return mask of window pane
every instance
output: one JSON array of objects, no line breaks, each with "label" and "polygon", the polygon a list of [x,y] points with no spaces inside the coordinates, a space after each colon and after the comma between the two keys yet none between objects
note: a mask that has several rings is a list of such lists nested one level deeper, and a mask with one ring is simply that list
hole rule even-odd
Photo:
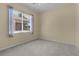
[{"label": "window pane", "polygon": [[16,17],[20,17],[21,18],[22,17],[22,13],[16,10],[13,11],[13,16]]},{"label": "window pane", "polygon": [[23,30],[26,31],[30,31],[30,15],[26,14],[23,14]]},{"label": "window pane", "polygon": [[30,30],[30,28],[29,21],[23,21],[23,30],[31,31]]},{"label": "window pane", "polygon": [[22,29],[22,23],[18,22],[15,22],[15,30],[17,31],[21,31]]},{"label": "window pane", "polygon": [[22,31],[22,13],[16,10],[14,10],[13,19],[14,19],[15,31]]}]

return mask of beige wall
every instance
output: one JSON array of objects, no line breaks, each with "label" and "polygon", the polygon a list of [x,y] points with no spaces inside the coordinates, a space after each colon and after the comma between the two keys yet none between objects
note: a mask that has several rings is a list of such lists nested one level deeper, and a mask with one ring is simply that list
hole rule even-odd
[{"label": "beige wall", "polygon": [[76,4],[76,17],[77,15],[76,24],[76,45],[78,48],[79,50],[79,4]]},{"label": "beige wall", "polygon": [[[0,4],[0,48],[4,48],[4,47],[18,43],[25,42],[27,42],[34,39],[37,39],[39,34],[37,33],[39,32],[38,29],[39,29],[38,26],[39,28],[38,24],[39,26],[38,21],[39,23],[38,18],[38,14],[34,12],[33,11],[28,9],[28,7],[26,7],[20,4]],[[29,14],[33,14],[34,16],[34,33],[33,34],[29,33],[25,33],[15,34],[16,35],[12,38],[11,39],[8,35],[8,5],[9,5],[15,8],[16,9]]]},{"label": "beige wall", "polygon": [[75,12],[76,8],[76,5],[74,4],[70,4],[68,5],[66,7],[66,5],[53,10],[53,9],[47,12],[45,12],[40,15],[41,17],[41,39],[45,39],[48,40],[61,42],[69,44],[71,44],[75,45],[76,40],[75,37],[76,32],[75,34],[76,30],[76,10]]}]

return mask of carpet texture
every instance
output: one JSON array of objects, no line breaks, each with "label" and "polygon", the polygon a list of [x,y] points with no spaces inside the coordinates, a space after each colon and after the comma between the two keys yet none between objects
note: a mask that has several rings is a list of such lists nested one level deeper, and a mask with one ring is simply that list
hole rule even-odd
[{"label": "carpet texture", "polygon": [[36,41],[32,41],[28,43],[24,44],[11,48],[5,50],[0,52],[0,56],[78,56],[79,54],[79,52],[75,46],[70,45],[57,42],[50,41],[42,40],[34,40]]}]

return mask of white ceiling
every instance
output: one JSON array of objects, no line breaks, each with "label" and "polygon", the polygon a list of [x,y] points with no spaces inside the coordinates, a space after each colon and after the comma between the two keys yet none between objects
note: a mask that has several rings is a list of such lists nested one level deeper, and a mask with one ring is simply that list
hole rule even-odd
[{"label": "white ceiling", "polygon": [[51,9],[55,9],[59,7],[61,7],[67,5],[71,5],[68,3],[26,3],[25,5],[29,7],[31,9],[36,12],[43,12],[47,11]]}]

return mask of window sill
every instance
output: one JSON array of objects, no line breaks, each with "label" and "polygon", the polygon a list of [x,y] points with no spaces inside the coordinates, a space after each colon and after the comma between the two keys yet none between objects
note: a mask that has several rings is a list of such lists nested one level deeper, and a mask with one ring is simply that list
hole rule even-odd
[{"label": "window sill", "polygon": [[31,33],[31,31],[16,31],[13,33],[27,33],[27,32]]}]

